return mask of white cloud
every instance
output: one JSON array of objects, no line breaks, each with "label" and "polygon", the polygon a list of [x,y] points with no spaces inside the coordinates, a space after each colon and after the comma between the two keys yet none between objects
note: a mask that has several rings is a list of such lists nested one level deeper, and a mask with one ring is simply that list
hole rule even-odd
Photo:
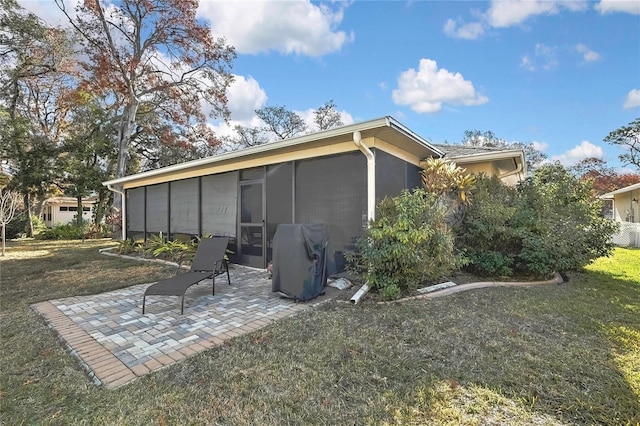
[{"label": "white cloud", "polygon": [[[46,23],[50,25],[66,27],[70,26],[68,19],[53,0],[18,0],[18,4],[26,10],[36,15]],[[68,0],[60,1],[64,6],[70,16],[75,17],[75,8],[81,0]]]},{"label": "white cloud", "polygon": [[472,83],[464,79],[460,73],[453,73],[443,68],[438,69],[436,61],[421,58],[418,71],[412,68],[402,72],[398,80],[398,88],[393,90],[392,97],[394,102],[398,105],[409,105],[411,109],[419,113],[435,113],[441,111],[443,103],[455,105],[479,105],[488,102],[488,98],[477,93]]},{"label": "white cloud", "polygon": [[228,103],[227,105],[231,113],[232,119],[239,121],[251,120],[255,114],[255,110],[260,108],[267,102],[267,96],[265,92],[260,86],[258,82],[251,76],[247,77],[236,75],[234,81],[227,90]]},{"label": "white cloud", "polygon": [[580,144],[560,155],[553,156],[550,161],[558,161],[565,166],[571,166],[586,158],[592,158],[604,159],[604,152],[602,148],[585,140]]},{"label": "white cloud", "polygon": [[238,1],[234,2],[216,1],[201,1],[197,13],[210,21],[213,35],[226,37],[228,43],[234,46],[239,53],[253,54],[275,50],[287,54],[292,53],[311,56],[319,56],[340,50],[344,44],[354,40],[353,33],[336,30],[343,19],[344,3],[332,8],[325,4],[314,4],[307,0],[285,1]]},{"label": "white cloud", "polygon": [[589,49],[585,44],[581,43],[578,43],[575,48],[577,52],[583,55],[583,58],[584,62],[591,62],[598,61],[600,58],[600,54],[594,51]]},{"label": "white cloud", "polygon": [[535,71],[539,69],[545,70],[549,70],[553,69],[559,64],[556,55],[556,48],[545,45],[541,43],[535,45],[533,59],[530,54],[522,56],[520,66],[530,71]]},{"label": "white cloud", "polygon": [[638,89],[634,89],[630,90],[625,101],[623,105],[623,108],[628,109],[639,107],[640,107],[640,90]]},{"label": "white cloud", "polygon": [[485,31],[485,27],[482,22],[463,23],[459,20],[448,19],[443,28],[444,33],[449,36],[453,38],[470,39],[476,39],[482,35]]},{"label": "white cloud", "polygon": [[594,8],[602,14],[620,12],[633,14],[640,15],[640,2],[637,0],[601,0]]},{"label": "white cloud", "polygon": [[552,15],[557,14],[564,9],[571,11],[580,11],[588,9],[588,1],[582,0],[492,0],[489,8],[485,13],[471,12],[477,17],[477,21],[465,24],[459,20],[448,19],[443,28],[445,34],[454,38],[475,39],[484,34],[487,28],[505,28],[522,24],[529,19],[539,15]]},{"label": "white cloud", "polygon": [[533,148],[539,151],[543,152],[547,150],[549,145],[546,142],[532,141]]},{"label": "white cloud", "polygon": [[561,9],[567,9],[571,11],[576,11],[585,10],[589,4],[585,1],[527,0],[493,0],[489,9],[486,14],[486,20],[493,28],[504,28],[520,24],[533,17],[539,15],[551,15],[559,13]]},{"label": "white cloud", "polygon": [[520,67],[524,68],[530,71],[535,71],[535,69],[536,69],[528,55],[523,55],[521,59]]}]

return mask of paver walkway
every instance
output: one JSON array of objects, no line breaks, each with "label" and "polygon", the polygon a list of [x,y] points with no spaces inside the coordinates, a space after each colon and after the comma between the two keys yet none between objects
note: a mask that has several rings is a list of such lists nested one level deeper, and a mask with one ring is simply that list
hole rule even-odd
[{"label": "paver walkway", "polygon": [[339,290],[327,286],[326,294],[306,303],[299,303],[282,297],[271,291],[271,282],[265,271],[231,265],[231,287],[221,275],[216,281],[215,296],[211,294],[211,281],[207,280],[190,288],[186,293],[184,314],[180,315],[180,298],[167,296],[147,296],[145,316],[141,314],[143,292],[149,283],[95,295],[74,297],[38,303],[33,306],[57,332],[71,353],[76,356],[94,381],[109,388],[116,388],[150,372],[179,361],[191,355],[220,344],[228,339],[263,327],[275,320],[283,318],[317,305],[335,296]]}]

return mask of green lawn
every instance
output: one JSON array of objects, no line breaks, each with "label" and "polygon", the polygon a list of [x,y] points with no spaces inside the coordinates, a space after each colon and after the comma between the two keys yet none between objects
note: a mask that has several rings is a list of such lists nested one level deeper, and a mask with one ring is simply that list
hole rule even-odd
[{"label": "green lawn", "polygon": [[0,424],[161,424],[231,424],[235,425],[328,424],[516,424],[588,424],[635,425],[640,423],[640,250],[616,249],[614,257],[600,260],[564,284],[526,288],[493,288],[471,291],[432,300],[382,305],[364,302],[360,305],[333,303],[279,322],[112,391],[92,385],[74,357],[67,354],[55,335],[29,306],[34,302],[81,294],[88,294],[155,280],[174,272],[166,267],[98,255],[97,250],[110,242],[30,242],[12,242],[0,266],[0,334],[2,362],[0,366]]}]

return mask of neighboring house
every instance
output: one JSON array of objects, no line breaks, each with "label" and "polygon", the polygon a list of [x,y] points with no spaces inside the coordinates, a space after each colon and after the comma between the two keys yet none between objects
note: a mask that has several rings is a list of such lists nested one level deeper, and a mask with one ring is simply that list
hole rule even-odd
[{"label": "neighboring house", "polygon": [[503,150],[499,148],[485,147],[478,147],[462,145],[455,145],[435,144],[434,146],[446,153],[444,157],[453,161],[459,166],[464,167],[468,173],[477,174],[483,173],[492,176],[497,176],[504,182],[509,185],[515,185],[526,177],[527,172],[526,165],[523,160],[523,155],[521,150]]},{"label": "neighboring house", "polygon": [[608,206],[606,210],[608,217],[620,223],[620,232],[614,236],[614,243],[618,245],[636,247],[640,247],[640,182],[605,194],[599,197],[603,199]]},{"label": "neighboring house", "polygon": [[142,239],[161,232],[172,237],[199,235],[223,235],[232,237],[233,262],[263,268],[271,261],[271,245],[278,224],[320,222],[328,223],[330,236],[328,267],[331,273],[344,267],[344,251],[353,247],[353,243],[374,216],[376,204],[385,197],[398,195],[403,190],[420,186],[421,163],[424,159],[446,157],[449,148],[452,158],[470,169],[496,174],[511,182],[526,173],[523,151],[466,150],[463,155],[446,146],[433,145],[389,116],[378,119],[328,130],[179,164],[102,183],[113,191],[123,191],[123,238]]},{"label": "neighboring house", "polygon": [[[51,227],[55,226],[57,224],[67,224],[73,222],[77,214],[78,206],[76,197],[53,197],[43,201],[42,218],[46,226]],[[95,197],[82,199],[82,214],[83,220],[89,221],[92,217],[92,210],[96,201]]]}]

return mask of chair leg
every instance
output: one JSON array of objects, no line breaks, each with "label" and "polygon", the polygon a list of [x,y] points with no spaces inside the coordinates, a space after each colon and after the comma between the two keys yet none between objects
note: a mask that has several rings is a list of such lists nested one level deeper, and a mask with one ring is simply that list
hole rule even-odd
[{"label": "chair leg", "polygon": [[145,313],[145,306],[146,296],[146,292],[143,296],[143,300],[142,315],[146,314]]},{"label": "chair leg", "polygon": [[185,295],[184,292],[182,296],[181,307],[181,315],[183,314],[184,310],[184,299]]},{"label": "chair leg", "polygon": [[225,259],[224,263],[228,280],[228,285],[231,285],[230,281],[230,277],[228,263]]}]

